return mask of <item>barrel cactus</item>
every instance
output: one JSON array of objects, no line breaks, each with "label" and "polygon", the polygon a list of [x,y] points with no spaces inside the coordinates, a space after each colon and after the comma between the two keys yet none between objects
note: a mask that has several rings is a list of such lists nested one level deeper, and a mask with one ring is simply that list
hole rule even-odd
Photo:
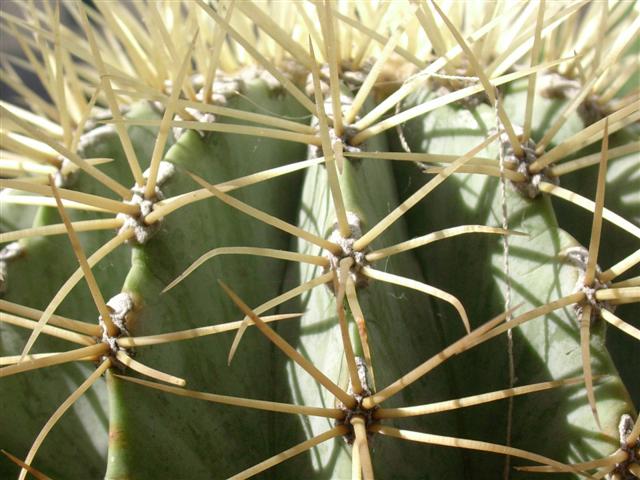
[{"label": "barrel cactus", "polygon": [[526,2],[344,1],[277,2],[178,0],[139,2],[2,3],[1,26],[21,52],[1,54],[3,89],[0,163],[1,387],[0,475],[4,478],[298,478],[630,478],[640,476],[639,382],[640,202],[638,8],[637,2]]}]

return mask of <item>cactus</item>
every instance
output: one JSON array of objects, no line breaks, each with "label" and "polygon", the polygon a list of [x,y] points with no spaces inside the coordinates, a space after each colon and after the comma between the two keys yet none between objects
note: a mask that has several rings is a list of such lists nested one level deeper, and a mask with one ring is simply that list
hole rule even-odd
[{"label": "cactus", "polygon": [[[634,2],[447,2],[194,2],[52,3],[1,11],[2,28],[19,43],[24,57],[2,54],[2,79],[8,88],[1,107],[1,356],[3,478],[245,478],[260,474],[270,478],[600,478],[625,479],[640,475],[638,351],[640,202],[638,64],[639,9]],[[36,76],[36,88],[24,83],[22,75]]]}]

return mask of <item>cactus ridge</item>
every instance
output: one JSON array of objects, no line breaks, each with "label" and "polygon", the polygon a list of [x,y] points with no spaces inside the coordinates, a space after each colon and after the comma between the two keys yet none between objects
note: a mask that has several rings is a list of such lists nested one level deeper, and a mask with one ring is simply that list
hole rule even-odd
[{"label": "cactus ridge", "polygon": [[[633,378],[638,349],[640,203],[638,53],[639,9],[634,2],[455,2],[445,7],[438,2],[195,2],[109,2],[2,6],[1,27],[15,39],[25,59],[2,53],[2,79],[10,94],[0,104],[0,180],[1,380],[4,393],[1,475],[40,478],[246,478],[502,478],[632,478],[640,476],[640,425],[637,414],[640,391]],[[25,74],[36,77],[37,88],[22,82]]]}]

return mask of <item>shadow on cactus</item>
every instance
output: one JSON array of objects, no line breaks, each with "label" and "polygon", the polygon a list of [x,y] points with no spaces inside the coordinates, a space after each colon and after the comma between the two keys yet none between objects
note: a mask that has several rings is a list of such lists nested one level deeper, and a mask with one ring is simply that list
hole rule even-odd
[{"label": "shadow on cactus", "polygon": [[633,365],[640,334],[636,320],[639,306],[638,142],[637,37],[640,21],[637,5],[625,2],[454,3],[445,8],[433,2],[196,2],[96,3],[95,10],[79,3],[3,4],[1,25],[21,51],[1,54],[3,91],[0,164],[2,312],[0,318],[3,403],[0,470],[5,477],[28,478],[181,478],[478,478],[631,478],[639,475],[638,389]]}]

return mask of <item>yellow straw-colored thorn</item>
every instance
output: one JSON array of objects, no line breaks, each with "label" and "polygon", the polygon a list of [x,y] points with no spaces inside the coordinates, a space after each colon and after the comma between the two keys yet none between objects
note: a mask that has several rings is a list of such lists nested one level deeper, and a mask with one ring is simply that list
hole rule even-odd
[{"label": "yellow straw-colored thorn", "polygon": [[351,418],[351,425],[353,426],[355,437],[355,441],[353,446],[354,450],[358,449],[361,466],[364,480],[374,480],[374,475],[370,451],[367,438],[367,431],[365,422],[362,416],[355,416]]},{"label": "yellow straw-colored thorn", "polygon": [[[467,173],[484,175],[496,177],[503,177],[516,183],[526,181],[526,177],[522,173],[506,168],[501,172],[500,168],[496,167],[481,165],[465,165],[457,170],[457,173]],[[441,173],[444,169],[444,167],[425,167],[422,171],[429,174],[436,174]]]},{"label": "yellow straw-colored thorn", "polygon": [[[179,99],[177,103],[180,108],[192,108],[201,112],[210,113],[220,116],[239,119],[273,127],[280,130],[285,130],[310,135],[314,134],[315,130],[311,126],[284,118],[280,118],[275,116],[240,110],[232,108],[215,105],[204,104],[200,102]],[[160,101],[164,103],[166,101],[163,96]]]},{"label": "yellow straw-colored thorn", "polygon": [[640,286],[640,276],[635,276],[624,280],[613,283],[609,286],[612,288],[620,288],[625,287]]},{"label": "yellow straw-colored thorn", "polygon": [[506,113],[501,103],[497,101],[495,94],[494,88],[477,58],[457,28],[440,8],[434,0],[431,0],[431,3],[437,11],[449,30],[465,53],[475,73],[479,78],[484,88],[486,94],[492,106],[497,107],[498,116],[508,136],[513,149],[516,156],[521,157],[523,152],[520,142]]},{"label": "yellow straw-colored thorn", "polygon": [[[215,185],[221,192],[229,192],[239,188],[252,185],[313,166],[324,162],[324,158],[320,157],[274,168],[252,174]],[[155,210],[145,217],[147,224],[152,224],[170,213],[189,204],[215,196],[207,188],[179,195],[156,203]]]},{"label": "yellow straw-colored thorn", "polygon": [[622,320],[617,316],[608,310],[603,308],[600,312],[601,317],[606,321],[617,328],[631,336],[640,342],[640,329],[637,328]]},{"label": "yellow straw-colored thorn", "polygon": [[221,395],[175,387],[126,376],[118,375],[114,375],[123,380],[168,393],[184,397],[216,403],[244,408],[249,408],[269,411],[273,412],[294,414],[315,416],[336,419],[340,419],[344,417],[344,412],[339,409],[305,406],[276,402],[257,400],[231,396]]},{"label": "yellow straw-colored thorn", "polygon": [[[0,357],[0,367],[12,365],[19,363],[21,360],[21,355],[12,355],[8,356],[4,356]],[[53,352],[49,353],[35,354],[27,355],[24,359],[24,361],[30,361],[58,355],[64,352]],[[80,361],[95,362],[97,358],[95,357],[83,357],[85,358],[76,359],[76,361]]]},{"label": "yellow straw-colored thorn", "polygon": [[600,301],[609,301],[623,303],[635,302],[640,300],[640,287],[624,287],[622,288],[612,288],[597,290],[595,294],[595,298]]},{"label": "yellow straw-colored thorn", "polygon": [[[59,196],[64,199],[96,207],[108,211],[116,213],[121,212],[130,215],[135,215],[139,214],[139,207],[96,195],[64,189],[58,188]],[[0,187],[14,189],[42,195],[51,195],[51,190],[48,186],[35,184],[30,182],[16,180],[0,179]]]},{"label": "yellow straw-colored thorn", "polygon": [[339,262],[339,270],[334,278],[334,286],[337,281],[336,307],[342,342],[347,364],[349,376],[353,393],[357,395],[361,395],[363,391],[363,387],[361,383],[357,368],[353,346],[350,338],[344,306],[344,302],[347,280],[350,275],[350,269],[354,261],[352,257],[346,257]]},{"label": "yellow straw-colored thorn", "polygon": [[182,281],[205,262],[220,255],[230,255],[234,254],[245,255],[252,255],[311,264],[326,267],[328,264],[328,258],[315,255],[308,255],[281,250],[265,248],[249,247],[221,247],[208,251],[196,260],[181,274],[162,290],[164,294]]},{"label": "yellow straw-colored thorn", "polygon": [[368,373],[371,379],[371,384],[372,390],[375,390],[375,377],[370,346],[368,340],[368,335],[365,318],[357,297],[356,288],[353,279],[349,276],[347,279],[346,292],[347,300],[357,326],[360,339],[367,368]]},{"label": "yellow straw-colored thorn", "polygon": [[[119,337],[117,340],[118,345],[124,348],[134,348],[167,343],[204,337],[205,336],[237,330],[243,325],[243,320],[221,324],[195,328],[186,330],[155,335],[136,337]],[[294,313],[290,314],[281,314],[261,317],[265,323],[296,318],[300,318],[303,314],[299,313]]]},{"label": "yellow straw-colored thorn", "polygon": [[56,3],[55,15],[53,19],[54,45],[55,72],[53,81],[55,94],[53,99],[60,113],[61,125],[63,129],[63,140],[66,147],[71,147],[72,136],[71,123],[69,112],[69,101],[66,95],[65,86],[65,76],[60,33],[60,4]]},{"label": "yellow straw-colored thorn", "polygon": [[601,238],[602,224],[602,217],[604,205],[607,163],[608,139],[608,120],[604,125],[604,130],[600,164],[598,174],[595,204],[588,255],[587,263],[584,276],[584,285],[591,286],[596,276],[597,260]]},{"label": "yellow straw-colored thorn", "polygon": [[640,102],[632,102],[632,103],[609,115],[603,119],[596,122],[570,137],[548,152],[545,153],[532,163],[529,168],[532,173],[537,173],[550,164],[565,157],[569,153],[575,152],[584,147],[602,138],[605,121],[608,122],[609,134],[611,134],[631,123],[640,119]]},{"label": "yellow straw-colored thorn", "polygon": [[0,100],[0,105],[31,124],[45,131],[49,136],[62,139],[64,132],[61,126],[45,117],[35,114],[31,111],[10,103]]},{"label": "yellow straw-colored thorn", "polygon": [[[358,30],[363,33],[368,37],[383,46],[387,44],[390,38],[384,36],[360,22],[357,18],[352,18],[339,12],[334,9],[333,14],[335,18]],[[408,50],[400,46],[396,46],[393,51],[398,55],[404,58],[409,62],[421,69],[425,68],[428,65],[422,60],[421,60]]]},{"label": "yellow straw-colored thorn", "polygon": [[[95,341],[92,337],[63,329],[58,327],[46,325],[42,330],[42,333],[78,344],[83,345],[91,345],[95,344]],[[0,323],[5,323],[24,328],[33,330],[38,325],[36,321],[28,319],[18,316],[2,312],[0,315]]]},{"label": "yellow straw-colored thorn", "polygon": [[[38,450],[46,438],[48,434],[58,421],[64,414],[75,402],[79,398],[90,388],[111,365],[110,359],[105,359],[100,365],[56,410],[39,433],[31,447],[25,459],[27,465],[31,464]],[[20,473],[19,480],[25,480],[28,473],[26,469],[22,469]]]},{"label": "yellow straw-colored thorn", "polygon": [[[602,155],[601,153],[595,153],[571,161],[549,167],[549,174],[554,177],[558,177],[599,163]],[[611,160],[626,155],[636,153],[640,151],[640,141],[636,141],[608,150],[608,159]]]},{"label": "yellow straw-colored thorn", "polygon": [[[225,31],[221,28],[217,28],[215,31],[210,49],[209,62],[205,77],[202,101],[207,104],[212,101],[212,91],[214,84],[216,70],[219,66],[222,48],[225,41]],[[228,23],[230,20],[234,9],[235,3],[230,3],[227,8],[224,20]]]},{"label": "yellow straw-colored thorn", "polygon": [[315,55],[311,41],[309,39],[309,46],[312,58],[314,59],[314,64],[311,70],[313,82],[316,111],[319,126],[319,130],[325,162],[326,172],[339,230],[342,237],[347,238],[351,235],[351,230],[347,219],[346,210],[337,171],[333,147],[330,136],[328,122],[324,106],[324,102],[318,65],[315,62]]},{"label": "yellow straw-colored thorn", "polygon": [[[264,312],[281,304],[315,287],[332,281],[333,276],[333,272],[327,272],[321,276],[304,283],[258,306],[254,311],[255,315],[260,315]],[[229,352],[228,359],[228,363],[230,364],[236,352],[242,337],[248,326],[252,324],[249,318],[246,316],[237,332]]]},{"label": "yellow straw-colored thorn", "polygon": [[547,314],[564,307],[584,300],[585,296],[584,292],[576,292],[536,308],[514,318],[497,327],[474,341],[474,345],[482,343],[522,324],[526,322]]},{"label": "yellow straw-colored thorn", "polygon": [[238,210],[267,224],[319,246],[329,250],[334,253],[338,252],[341,247],[331,242],[271,215],[263,212],[226,194],[215,186],[210,184],[201,178],[191,173],[189,173],[193,180],[202,187],[210,191],[212,194],[223,202]]},{"label": "yellow straw-colored thorn", "polygon": [[[101,333],[101,328],[97,325],[71,319],[57,315],[52,315],[48,322],[52,325],[57,326],[93,337],[98,337]],[[10,313],[35,320],[40,319],[43,313],[42,311],[1,299],[0,300],[0,309]]]},{"label": "yellow straw-colored thorn", "polygon": [[38,369],[45,368],[70,362],[88,357],[98,357],[105,354],[109,349],[108,345],[101,343],[79,348],[66,352],[60,353],[56,355],[38,358],[28,361],[21,361],[13,365],[0,369],[0,378],[6,377],[20,373]]},{"label": "yellow straw-colored thorn", "polygon": [[0,112],[5,115],[27,132],[33,138],[46,144],[80,168],[101,183],[125,199],[130,199],[132,195],[130,191],[119,183],[83,159],[77,154],[49,138],[34,127],[23,121],[0,105]]},{"label": "yellow straw-colored thorn", "polygon": [[58,210],[67,230],[67,234],[73,250],[79,263],[93,299],[96,306],[106,327],[106,330],[109,336],[115,336],[119,331],[111,319],[110,312],[91,269],[87,261],[87,258],[83,248],[63,205],[59,193],[59,189],[55,186],[55,182],[51,181],[50,186],[57,203]]},{"label": "yellow straw-colored thorn", "polygon": [[251,319],[255,323],[257,328],[275,345],[293,361],[306,371],[317,381],[349,408],[353,408],[356,404],[355,399],[337,385],[319,370],[308,360],[293,348],[290,344],[274,331],[257,315],[227,286],[222,281],[218,280],[218,282],[225,292],[241,311]]},{"label": "yellow straw-colored thorn", "polygon": [[118,350],[116,353],[116,359],[124,365],[141,374],[157,380],[182,387],[186,385],[186,381],[183,379],[157,370],[141,363],[133,359],[122,350]]},{"label": "yellow straw-colored thorn", "polygon": [[[591,469],[603,467],[611,467],[611,471],[615,465],[624,461],[628,458],[628,454],[624,450],[618,449],[616,452],[606,457],[586,462],[571,464],[571,466],[578,471],[584,472]],[[552,473],[561,472],[556,467],[550,466],[523,466],[521,467],[513,467],[517,470],[520,471],[542,473]]]},{"label": "yellow straw-colored thorn", "polygon": [[345,125],[350,125],[355,119],[360,111],[380,74],[390,56],[393,52],[400,38],[404,32],[404,25],[400,25],[391,36],[378,56],[375,62],[364,81],[360,87],[348,111],[345,116],[344,121]]},{"label": "yellow straw-colored thorn", "polygon": [[640,262],[640,248],[633,253],[622,260],[601,274],[599,276],[600,281],[604,283],[608,282],[621,275],[634,266]]},{"label": "yellow straw-colored thorn", "polygon": [[[3,193],[1,197],[3,204],[29,205],[34,206],[45,206],[56,207],[56,202],[53,198],[46,196],[31,195],[15,194],[15,195]],[[102,208],[87,205],[83,203],[73,202],[74,201],[63,200],[62,202],[65,208],[79,210],[89,212],[97,212],[110,213]],[[47,179],[47,184],[49,183]]]},{"label": "yellow straw-colored thorn", "polygon": [[[55,224],[38,227],[34,227],[5,233],[0,233],[0,243],[8,242],[12,242],[20,239],[64,234],[66,231],[64,224]],[[73,222],[73,226],[76,232],[82,232],[117,229],[122,226],[124,220],[120,218],[109,218],[107,219],[100,219],[80,221]]]},{"label": "yellow straw-colored thorn", "polygon": [[81,23],[90,45],[92,56],[96,66],[102,77],[101,86],[104,92],[113,117],[116,122],[115,127],[117,131],[132,174],[137,185],[144,186],[144,180],[140,166],[136,154],[125,126],[119,122],[122,118],[117,100],[113,92],[110,79],[104,76],[108,73],[93,32],[87,17],[85,7],[81,6],[78,10]]},{"label": "yellow straw-colored thorn", "polygon": [[407,430],[403,430],[378,424],[369,427],[369,431],[402,439],[422,443],[468,449],[506,455],[521,458],[545,465],[550,465],[555,467],[564,472],[574,472],[576,471],[572,466],[561,463],[547,457],[523,450],[515,448],[487,442],[460,438],[423,433]]},{"label": "yellow straw-colored thorn", "polygon": [[[307,134],[285,130],[261,127],[215,122],[206,122],[179,120],[171,120],[168,126],[203,131],[210,131],[235,134],[277,139],[310,145],[321,145],[321,139],[313,134]],[[157,126],[161,125],[162,120],[128,119],[120,120],[105,120],[100,122],[105,124],[118,123],[127,125],[148,126]]]},{"label": "yellow straw-colored thorn", "polygon": [[[463,88],[432,99],[386,118],[371,126],[364,120],[375,111],[375,108],[352,126],[359,131],[351,140],[352,144],[357,145],[369,138],[405,122],[441,107],[483,91],[484,87],[480,84]],[[533,72],[543,70],[562,63],[570,59],[561,59],[544,63],[531,68],[505,75],[491,80],[491,84],[495,87],[529,75]],[[409,87],[413,84],[415,90],[418,84],[422,84],[429,75],[425,71],[424,78],[407,83],[406,95],[412,91]],[[397,92],[404,91],[402,86]],[[385,101],[382,101],[379,106],[383,105]],[[429,72],[432,76],[435,71]],[[403,100],[399,97],[398,102]],[[394,97],[393,93],[389,98]]]},{"label": "yellow straw-colored thorn", "polygon": [[348,428],[342,424],[331,429],[324,433],[307,440],[268,459],[233,476],[228,480],[243,480],[251,477],[285,461],[318,445],[333,438],[343,435],[347,432]]},{"label": "yellow straw-colored thorn", "polygon": [[363,267],[361,271],[366,276],[373,279],[413,289],[435,297],[445,301],[454,307],[460,316],[462,320],[465,329],[467,333],[471,332],[468,316],[461,302],[454,296],[442,290],[427,284],[404,277],[395,275],[390,273],[376,270],[370,267]]},{"label": "yellow straw-colored thorn", "polygon": [[362,251],[374,240],[403,215],[407,211],[414,206],[439,185],[446,180],[448,176],[454,173],[467,162],[497,138],[497,133],[490,136],[447,167],[403,202],[384,218],[373,227],[354,243],[354,250],[358,251]]},{"label": "yellow straw-colored thorn", "polygon": [[18,127],[16,131],[5,130],[6,127],[13,128],[9,118],[3,117],[3,128],[0,129],[0,146],[16,154],[29,158],[29,159],[57,167],[61,166],[61,162],[58,156],[58,152],[47,144],[37,139],[31,137],[28,132],[22,133]]},{"label": "yellow straw-colored thorn", "polygon": [[[345,157],[373,159],[380,159],[396,161],[420,162],[429,163],[452,163],[460,157],[457,155],[437,154],[414,152],[344,152]],[[484,157],[472,157],[466,165],[472,165],[495,166],[497,160]]]},{"label": "yellow straw-colored thorn", "polygon": [[442,401],[424,405],[407,407],[393,408],[381,408],[375,411],[374,418],[380,419],[395,418],[400,418],[432,414],[462,408],[473,406],[526,394],[543,391],[564,386],[580,384],[584,381],[583,377],[577,377],[564,380],[560,380],[538,383],[524,386],[505,389],[492,392],[474,395],[452,400]]},{"label": "yellow straw-colored thorn", "polygon": [[52,479],[40,471],[28,465],[17,457],[6,451],[1,448],[0,452],[7,457],[7,458],[18,466],[25,470],[30,474],[37,480],[52,480]]},{"label": "yellow straw-colored thorn", "polygon": [[[525,143],[529,140],[530,136],[533,113],[533,107],[536,90],[537,73],[535,71],[528,79],[527,95],[524,119],[525,120],[523,128],[522,142]],[[530,64],[532,68],[538,60],[541,47],[541,32],[544,19],[545,7],[545,0],[539,0],[538,9],[534,37],[534,41],[531,53],[531,60]]]},{"label": "yellow straw-colored thorn", "polygon": [[463,352],[475,344],[479,338],[504,321],[507,316],[513,309],[499,315],[473,331],[458,340],[417,367],[401,377],[383,389],[364,399],[362,403],[365,408],[372,408],[400,392],[405,388],[419,379],[451,357]]},{"label": "yellow straw-colored thorn", "polygon": [[289,34],[285,31],[268,15],[251,1],[246,0],[234,4],[250,19],[266,33],[270,37],[279,44],[299,62],[307,68],[311,68],[312,60],[309,55],[300,44],[293,40]]},{"label": "yellow straw-colored thorn", "polygon": [[[594,202],[576,193],[562,187],[544,181],[540,182],[539,189],[542,191],[563,199],[593,213],[595,212],[596,207]],[[604,219],[640,239],[640,228],[616,213],[604,207],[602,215]]]},{"label": "yellow straw-colored thorn", "polygon": [[[335,32],[334,18],[333,11],[330,2],[315,2],[325,46],[325,51],[326,59],[329,69],[329,88],[331,100],[333,126],[337,137],[341,137],[343,133],[343,116],[340,89],[340,84],[339,73],[340,68],[339,47]],[[309,47],[311,59],[309,65],[312,71],[316,71],[318,67],[313,49],[313,45],[309,37]],[[325,106],[322,97],[315,96],[316,109],[320,109],[320,105]],[[315,72],[314,74],[314,88],[316,88]]]},{"label": "yellow straw-colored thorn", "polygon": [[266,58],[252,45],[250,40],[246,38],[236,30],[210,7],[201,0],[196,0],[197,4],[214,20],[219,27],[225,29],[229,36],[244,48],[251,56],[280,82],[286,90],[310,112],[315,114],[315,106],[304,93],[275,66],[271,61]]},{"label": "yellow straw-colored thorn", "polygon": [[198,31],[196,31],[173,81],[171,94],[167,102],[163,116],[159,126],[151,158],[148,177],[144,192],[144,196],[147,200],[156,196],[155,190],[160,163],[164,154],[166,143],[170,132],[171,122],[175,113],[177,105],[177,101],[185,79],[186,74],[189,68],[195,44],[198,37]]},{"label": "yellow straw-colored thorn", "polygon": [[591,366],[590,343],[590,334],[591,312],[592,311],[591,304],[587,303],[582,306],[582,313],[580,321],[580,334],[581,354],[585,385],[587,393],[588,401],[598,428],[602,431],[602,427],[600,421],[597,408],[593,386],[593,378]]},{"label": "yellow straw-colored thorn", "polygon": [[[35,342],[41,331],[56,310],[73,288],[83,277],[83,271],[80,266],[60,288],[43,313],[39,320],[39,326],[33,331],[26,344],[21,355],[27,355]],[[106,256],[125,242],[134,235],[133,230],[129,229],[119,234],[97,250],[86,260],[91,268]]]}]

